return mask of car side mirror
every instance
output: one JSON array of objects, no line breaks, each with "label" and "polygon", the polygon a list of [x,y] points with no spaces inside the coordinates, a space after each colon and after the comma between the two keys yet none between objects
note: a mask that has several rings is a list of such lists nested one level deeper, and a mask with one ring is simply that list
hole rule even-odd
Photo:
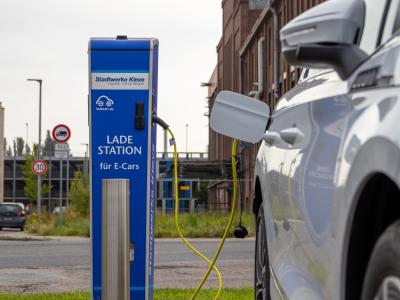
[{"label": "car side mirror", "polygon": [[342,79],[347,79],[359,65],[368,58],[368,55],[358,47],[362,34],[364,25],[366,8],[363,0],[330,0],[319,5],[307,11],[291,21],[282,29],[280,35],[283,53],[288,63],[295,66],[310,68],[320,68],[333,67]]},{"label": "car side mirror", "polygon": [[269,118],[270,112],[269,106],[267,104],[256,99],[232,92],[228,91],[221,91],[217,96],[211,112],[210,125],[213,130],[221,134],[243,141],[251,143],[256,143],[260,141],[265,133]]}]

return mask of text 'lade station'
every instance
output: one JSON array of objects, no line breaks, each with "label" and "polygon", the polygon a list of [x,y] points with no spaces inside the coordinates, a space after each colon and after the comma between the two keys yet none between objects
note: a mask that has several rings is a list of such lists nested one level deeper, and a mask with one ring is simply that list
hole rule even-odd
[{"label": "text 'lade station'", "polygon": [[106,137],[106,145],[101,145],[97,147],[97,154],[100,155],[142,155],[142,146],[134,145],[133,135],[116,135],[112,136],[108,135]]}]

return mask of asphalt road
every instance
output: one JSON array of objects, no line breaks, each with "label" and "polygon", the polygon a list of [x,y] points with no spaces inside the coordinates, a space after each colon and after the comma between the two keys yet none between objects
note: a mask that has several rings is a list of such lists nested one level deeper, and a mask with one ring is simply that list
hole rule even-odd
[{"label": "asphalt road", "polygon": [[[85,266],[90,264],[90,242],[86,239],[73,239],[69,240],[55,240],[33,241],[0,241],[0,269],[11,268],[37,268],[60,267]],[[162,239],[164,240],[156,240],[155,249],[155,264],[194,261],[199,259],[179,240]],[[248,239],[246,240],[227,240],[220,256],[220,261],[243,260],[252,260],[254,256],[254,239]],[[192,241],[194,246],[207,256],[212,257],[218,245],[219,240],[199,240]]]},{"label": "asphalt road", "polygon": [[[90,240],[83,238],[59,238],[61,239],[26,241],[18,240],[12,241],[0,240],[0,292],[15,292],[19,293],[42,292],[54,292],[76,290],[90,290]],[[208,267],[184,245],[177,239],[157,239],[155,247],[155,286],[162,288],[180,288],[195,287]],[[252,286],[253,278],[254,239],[239,240],[228,239],[221,253],[218,265],[222,273],[225,287],[247,287]],[[196,239],[192,243],[207,256],[212,257],[220,240]],[[217,281],[213,272],[205,287],[216,287]],[[6,235],[11,234],[18,238],[21,233],[0,231],[0,239]]]}]

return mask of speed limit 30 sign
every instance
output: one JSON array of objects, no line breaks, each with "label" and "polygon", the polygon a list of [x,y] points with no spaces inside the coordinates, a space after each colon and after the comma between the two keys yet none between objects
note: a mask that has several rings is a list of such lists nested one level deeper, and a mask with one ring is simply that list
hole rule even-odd
[{"label": "speed limit 30 sign", "polygon": [[41,160],[35,160],[32,164],[31,168],[32,168],[33,173],[37,175],[42,175],[46,173],[47,169],[47,165],[45,161]]}]

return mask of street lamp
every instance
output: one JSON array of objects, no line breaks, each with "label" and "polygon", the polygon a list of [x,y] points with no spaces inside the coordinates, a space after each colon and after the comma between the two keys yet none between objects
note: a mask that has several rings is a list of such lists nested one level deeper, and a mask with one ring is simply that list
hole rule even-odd
[{"label": "street lamp", "polygon": [[[31,81],[38,82],[39,84],[39,131],[38,144],[38,148],[37,159],[40,160],[41,158],[42,147],[41,144],[41,132],[42,112],[42,79],[27,79],[27,81]],[[37,175],[37,212],[39,216],[41,212],[41,175]]]},{"label": "street lamp", "polygon": [[84,168],[84,175],[87,176],[88,176],[89,171],[87,159],[88,155],[88,148],[89,144],[87,143],[81,143],[81,145],[86,147],[85,153]]},{"label": "street lamp", "polygon": [[29,142],[28,143],[29,135],[29,123],[26,122],[25,126],[26,124],[26,143],[28,146]]},{"label": "street lamp", "polygon": [[186,124],[186,153],[187,159],[189,155],[188,154],[188,128],[189,124]]}]

